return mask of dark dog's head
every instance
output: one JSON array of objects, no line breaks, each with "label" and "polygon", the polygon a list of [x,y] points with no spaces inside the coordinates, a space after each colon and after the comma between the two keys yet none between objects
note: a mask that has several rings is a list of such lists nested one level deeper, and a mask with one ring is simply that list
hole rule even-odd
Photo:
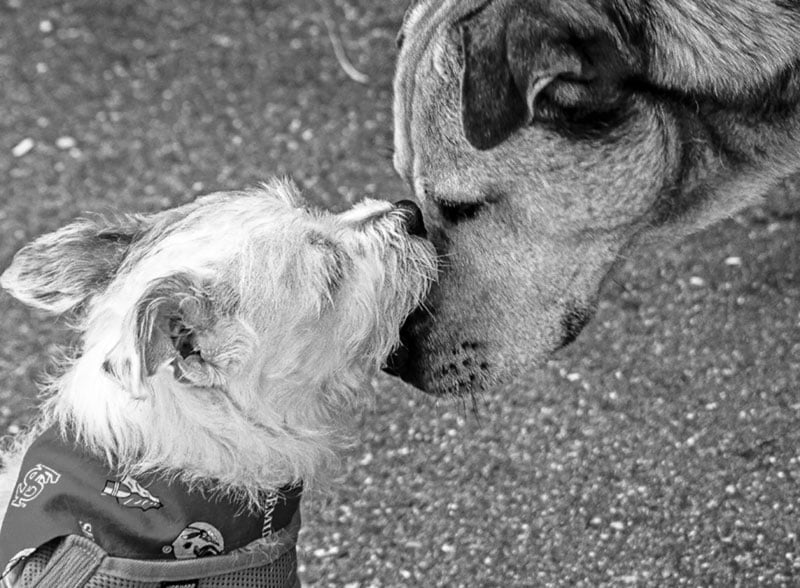
[{"label": "dark dog's head", "polygon": [[[797,107],[785,109],[783,124],[790,128],[780,139],[768,123],[777,115],[752,107],[774,64],[761,71],[740,59],[738,76],[729,76],[737,37],[753,31],[730,31],[730,39],[706,38],[727,14],[698,15],[674,7],[682,2],[650,1],[650,10],[635,10],[637,2],[506,0],[431,0],[413,3],[399,36],[401,46],[395,79],[395,167],[422,201],[429,232],[443,259],[441,278],[426,306],[403,327],[404,346],[393,367],[403,378],[432,393],[472,393],[537,364],[574,339],[592,316],[602,283],[619,258],[646,237],[679,237],[752,202],[768,179],[788,171],[788,161],[763,169],[764,156],[778,144],[797,156],[790,129],[798,127]],[[767,11],[754,9],[748,20],[735,15],[739,27],[770,27]],[[790,101],[798,92],[796,83],[772,91],[771,102]],[[800,11],[773,9],[775,20],[800,18]],[[745,11],[752,3],[736,0],[731,11]]]}]

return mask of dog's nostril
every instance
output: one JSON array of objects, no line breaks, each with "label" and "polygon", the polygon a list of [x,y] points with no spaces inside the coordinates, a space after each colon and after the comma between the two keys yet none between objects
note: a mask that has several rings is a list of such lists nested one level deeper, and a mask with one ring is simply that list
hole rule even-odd
[{"label": "dog's nostril", "polygon": [[401,210],[403,214],[406,229],[409,234],[421,237],[426,237],[427,233],[424,224],[422,213],[420,209],[415,202],[408,200],[402,200],[395,203],[395,207]]}]

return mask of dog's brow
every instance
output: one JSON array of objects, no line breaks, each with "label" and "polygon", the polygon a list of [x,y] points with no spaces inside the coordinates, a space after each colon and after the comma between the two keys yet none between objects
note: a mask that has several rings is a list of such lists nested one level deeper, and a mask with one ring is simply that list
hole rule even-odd
[{"label": "dog's brow", "polygon": [[316,231],[308,232],[307,239],[308,243],[315,246],[319,246],[330,249],[336,249],[336,245],[334,241],[320,232]]},{"label": "dog's brow", "polygon": [[127,233],[117,230],[106,230],[98,232],[97,237],[102,240],[106,241],[110,241],[118,244],[129,245],[138,238],[138,234],[134,233]]}]

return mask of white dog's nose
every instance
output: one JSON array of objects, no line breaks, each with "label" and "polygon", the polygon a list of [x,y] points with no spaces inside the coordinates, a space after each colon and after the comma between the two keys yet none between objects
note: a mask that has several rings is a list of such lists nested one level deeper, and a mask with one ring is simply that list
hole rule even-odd
[{"label": "white dog's nose", "polygon": [[427,235],[421,210],[416,203],[410,200],[402,200],[395,203],[395,207],[401,209],[404,215],[406,231],[413,236],[426,237]]}]

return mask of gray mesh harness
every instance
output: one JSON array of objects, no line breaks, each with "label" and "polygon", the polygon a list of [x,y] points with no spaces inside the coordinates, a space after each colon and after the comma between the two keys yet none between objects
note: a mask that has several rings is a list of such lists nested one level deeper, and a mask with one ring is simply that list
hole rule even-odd
[{"label": "gray mesh harness", "polygon": [[300,582],[297,573],[296,542],[300,524],[299,510],[290,526],[278,532],[271,538],[259,540],[233,553],[205,558],[180,561],[158,560],[151,561],[112,557],[96,544],[85,537],[72,535],[58,542],[45,545],[6,575],[2,581],[4,587],[25,588],[300,588]]}]

